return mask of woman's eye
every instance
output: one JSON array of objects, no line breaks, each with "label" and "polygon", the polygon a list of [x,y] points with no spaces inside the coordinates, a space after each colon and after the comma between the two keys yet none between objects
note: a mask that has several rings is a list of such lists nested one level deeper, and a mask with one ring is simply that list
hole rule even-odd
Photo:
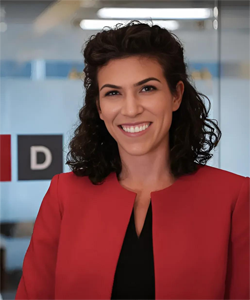
[{"label": "woman's eye", "polygon": [[[156,90],[156,89],[157,88],[152,85],[147,85],[143,87],[142,90],[145,90],[146,88],[146,92],[150,92]],[[115,91],[110,91],[105,94],[105,98],[107,96],[115,96],[119,94],[116,94],[120,92],[113,90]]]},{"label": "woman's eye", "polygon": [[109,92],[108,92],[104,95],[106,96],[110,96],[110,94],[111,92],[113,96],[114,94],[113,93],[119,92],[117,91],[111,91]]},{"label": "woman's eye", "polygon": [[[153,86],[151,86],[147,85],[149,86],[144,86],[143,89],[148,88],[153,88],[151,89],[155,90],[157,89]],[[148,90],[151,91],[153,90]]]}]

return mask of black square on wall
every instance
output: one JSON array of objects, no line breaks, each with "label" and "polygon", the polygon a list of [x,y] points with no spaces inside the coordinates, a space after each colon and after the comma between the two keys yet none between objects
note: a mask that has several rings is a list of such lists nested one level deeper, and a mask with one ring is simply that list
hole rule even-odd
[{"label": "black square on wall", "polygon": [[63,135],[18,135],[18,180],[50,180],[55,174],[63,173]]}]

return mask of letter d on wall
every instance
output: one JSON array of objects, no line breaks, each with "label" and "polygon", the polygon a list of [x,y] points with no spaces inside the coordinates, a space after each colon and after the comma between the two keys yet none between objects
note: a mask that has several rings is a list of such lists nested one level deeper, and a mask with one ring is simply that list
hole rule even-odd
[{"label": "letter d on wall", "polygon": [[[51,151],[47,148],[43,146],[33,146],[30,148],[31,168],[33,170],[43,170],[47,168],[48,168],[52,161],[52,156]],[[38,164],[37,161],[37,153],[40,152],[41,152],[45,154],[45,161],[42,163]]]},{"label": "letter d on wall", "polygon": [[18,135],[18,180],[50,180],[55,174],[63,173],[63,135]]}]

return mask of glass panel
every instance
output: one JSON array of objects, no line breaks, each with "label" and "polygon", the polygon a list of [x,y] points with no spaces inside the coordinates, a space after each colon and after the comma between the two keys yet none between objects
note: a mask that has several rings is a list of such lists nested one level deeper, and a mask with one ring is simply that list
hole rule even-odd
[{"label": "glass panel", "polygon": [[221,75],[220,90],[220,114],[221,128],[223,133],[223,137],[221,142],[220,163],[220,168],[244,176],[250,176],[250,154],[249,110],[250,94],[249,94],[250,48],[249,21],[249,1],[222,1],[221,6],[221,23],[220,46]]},{"label": "glass panel", "polygon": [[[78,112],[84,103],[83,72],[84,65],[81,50],[84,43],[91,35],[95,34],[105,25],[110,26],[108,20],[101,17],[111,11],[100,9],[107,8],[135,8],[118,16],[119,11],[109,17],[110,21],[125,22],[135,19],[143,20],[142,10],[150,7],[150,16],[154,24],[160,23],[177,35],[184,45],[185,57],[193,83],[200,92],[208,96],[211,102],[210,118],[218,120],[222,130],[223,137],[208,165],[230,170],[249,177],[249,128],[248,124],[249,102],[249,10],[246,1],[223,1],[222,7],[218,1],[98,1],[2,1],[0,14],[1,62],[1,110],[0,114],[2,163],[0,188],[1,192],[1,236],[2,260],[1,293],[4,298],[13,297],[20,279],[23,259],[30,241],[34,222],[43,198],[54,174],[71,171],[65,163],[69,142],[78,121]],[[160,19],[155,19],[165,9],[187,9],[183,11],[172,11],[167,19],[169,11],[164,12]],[[200,12],[196,11],[194,15],[190,15],[188,9],[207,9]],[[161,9],[154,17],[152,9]],[[101,24],[90,20],[106,21]],[[204,100],[207,107],[209,102]]]}]

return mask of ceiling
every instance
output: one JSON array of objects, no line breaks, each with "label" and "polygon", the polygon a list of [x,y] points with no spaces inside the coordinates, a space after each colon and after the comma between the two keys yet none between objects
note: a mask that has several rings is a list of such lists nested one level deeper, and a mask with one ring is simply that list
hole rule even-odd
[{"label": "ceiling", "polygon": [[46,9],[56,0],[48,0],[44,1],[34,0],[32,1],[1,1],[0,4],[1,8],[4,8],[6,14],[4,20],[8,23],[31,23]]},{"label": "ceiling", "polygon": [[[136,0],[126,1],[120,0],[116,1],[104,0],[61,0],[68,3],[74,3],[78,2],[79,6],[72,15],[76,15],[81,16],[81,14],[87,15],[89,10],[90,16],[100,8],[105,6],[109,7],[113,6],[118,7],[165,7],[174,8],[183,7],[181,8],[190,7],[214,7],[218,1],[214,0],[184,0],[159,0],[155,1],[149,0]],[[47,10],[51,9],[52,5],[56,4],[57,0],[34,0],[26,1],[18,0],[10,1],[2,0],[0,6],[0,7],[5,9],[5,14],[4,21],[8,23],[31,23],[36,20],[36,18]],[[222,0],[224,1],[219,1],[224,8],[232,9],[236,7],[246,10],[246,7],[249,7],[249,1],[232,1]]]},{"label": "ceiling", "polygon": [[[95,6],[91,6],[93,2],[70,0],[72,10],[61,19],[63,8],[60,9],[60,2],[50,0],[16,1],[1,1],[1,6],[5,9],[6,13],[4,19],[8,26],[7,31],[0,34],[1,42],[0,46],[1,58],[8,59],[17,59],[21,61],[39,58],[50,59],[72,59],[81,57],[80,51],[82,44],[90,35],[95,33],[95,31],[82,30],[79,26],[79,20],[86,18],[96,18],[96,11],[100,8],[106,6],[118,6],[151,7],[179,7],[198,7],[213,7],[216,1],[152,1],[145,0],[129,1],[108,1],[104,0],[94,1]],[[212,26],[212,20],[207,20],[205,26],[200,21],[188,20],[182,20],[177,34],[185,40],[190,47],[189,54],[190,57],[195,54],[195,60],[200,55],[207,58],[211,54],[213,47],[217,45],[217,34]],[[223,9],[221,14],[223,15],[221,28],[230,36],[234,35],[234,45],[238,48],[242,47],[241,38],[249,41],[249,10],[247,6],[249,3],[238,1],[223,1]],[[197,44],[198,40],[199,47],[203,49],[200,54],[196,49]],[[36,30],[36,24],[40,25],[43,31]],[[230,38],[227,47],[232,47]],[[53,12],[53,3],[54,7],[58,8]],[[236,8],[236,3],[241,5]],[[42,17],[47,14],[47,19]]]}]

